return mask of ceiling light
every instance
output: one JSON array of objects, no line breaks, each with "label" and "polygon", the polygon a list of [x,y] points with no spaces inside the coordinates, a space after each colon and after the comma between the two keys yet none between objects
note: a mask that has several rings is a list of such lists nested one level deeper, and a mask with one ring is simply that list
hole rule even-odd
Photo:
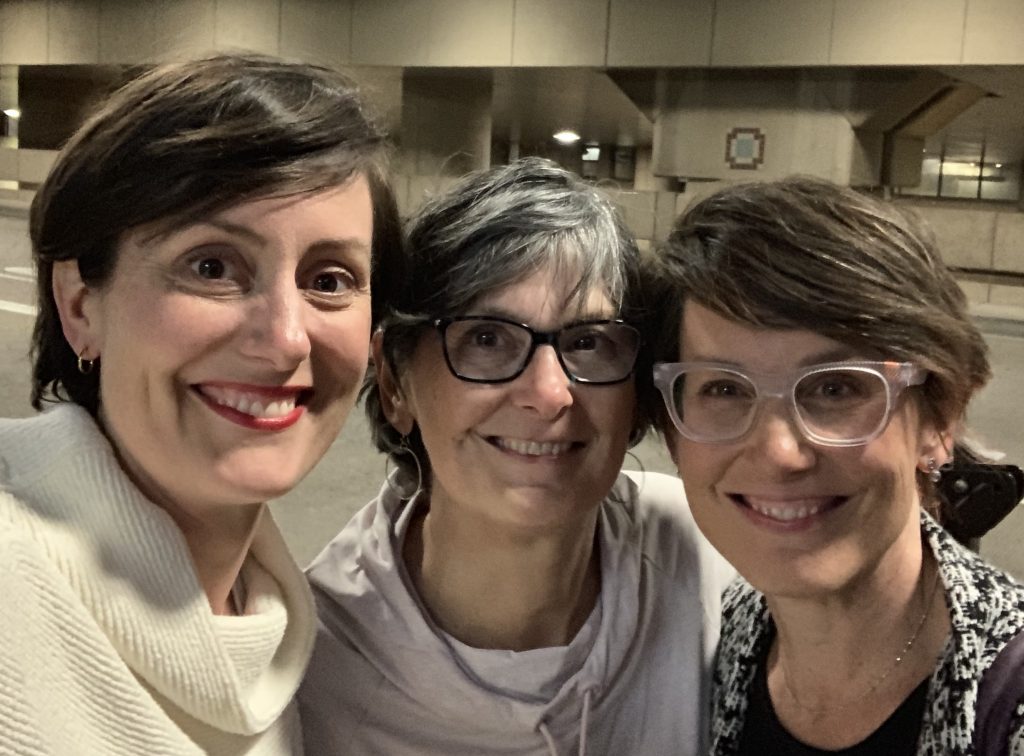
[{"label": "ceiling light", "polygon": [[3,113],[7,116],[12,119],[16,119],[20,118],[21,112],[18,108],[14,108],[3,109]]},{"label": "ceiling light", "polygon": [[995,168],[1002,168],[1004,164],[1000,163],[996,163],[995,166]]},{"label": "ceiling light", "polygon": [[580,140],[580,135],[572,130],[563,130],[554,134],[553,136],[555,140],[564,145],[574,144]]}]

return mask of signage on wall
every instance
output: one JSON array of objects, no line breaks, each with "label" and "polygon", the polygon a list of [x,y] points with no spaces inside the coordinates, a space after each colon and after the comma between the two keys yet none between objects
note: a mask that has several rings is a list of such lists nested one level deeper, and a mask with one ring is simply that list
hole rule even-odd
[{"label": "signage on wall", "polygon": [[727,134],[725,160],[731,169],[756,170],[763,164],[766,138],[764,133],[757,127],[735,127]]}]

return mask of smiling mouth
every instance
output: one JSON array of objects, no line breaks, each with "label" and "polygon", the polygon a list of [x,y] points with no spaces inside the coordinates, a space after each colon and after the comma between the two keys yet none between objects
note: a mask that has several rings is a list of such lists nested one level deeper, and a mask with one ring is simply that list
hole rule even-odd
[{"label": "smiling mouth", "polygon": [[535,457],[556,457],[561,456],[583,445],[578,442],[544,442],[491,436],[487,438],[488,442],[502,450],[513,452],[520,455]]},{"label": "smiling mouth", "polygon": [[284,422],[296,419],[301,413],[303,407],[308,404],[313,394],[312,389],[297,387],[242,387],[208,384],[197,384],[192,387],[208,405],[215,409],[228,411],[232,420],[236,417],[247,417],[255,421]]},{"label": "smiling mouth", "polygon": [[766,518],[782,523],[789,523],[807,519],[839,507],[849,499],[845,496],[822,496],[787,499],[774,499],[736,494],[728,494],[729,498],[742,507],[749,509]]}]

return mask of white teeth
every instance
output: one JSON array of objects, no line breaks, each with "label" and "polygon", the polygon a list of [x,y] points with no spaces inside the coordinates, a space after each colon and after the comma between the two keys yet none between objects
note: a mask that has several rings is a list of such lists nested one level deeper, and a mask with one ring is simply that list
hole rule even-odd
[{"label": "white teeth", "polygon": [[747,503],[756,511],[760,514],[782,522],[794,521],[812,516],[818,513],[822,510],[824,505],[809,506],[789,508],[753,503],[750,499],[746,499]]},{"label": "white teeth", "polygon": [[220,405],[229,407],[239,412],[258,418],[279,418],[287,415],[295,409],[295,398],[270,401],[264,406],[259,396],[221,387],[203,386],[200,391]]},{"label": "white teeth", "polygon": [[572,442],[539,442],[499,438],[496,442],[499,447],[521,454],[529,456],[552,456],[562,454],[572,448]]}]

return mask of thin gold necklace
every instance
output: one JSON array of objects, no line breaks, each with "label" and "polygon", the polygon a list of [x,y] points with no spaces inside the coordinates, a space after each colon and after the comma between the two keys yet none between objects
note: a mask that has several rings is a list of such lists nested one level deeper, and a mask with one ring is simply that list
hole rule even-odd
[{"label": "thin gold necklace", "polygon": [[848,710],[874,693],[900,666],[909,654],[925,625],[929,616],[941,579],[941,572],[937,564],[935,576],[921,616],[912,634],[901,649],[888,669],[878,677],[866,691],[855,698],[840,704],[833,704],[826,707],[812,707],[805,704],[798,698],[790,684],[789,676],[784,665],[782,669],[782,677],[784,686],[788,695],[799,708],[811,714],[819,715],[832,711],[844,711]]}]

